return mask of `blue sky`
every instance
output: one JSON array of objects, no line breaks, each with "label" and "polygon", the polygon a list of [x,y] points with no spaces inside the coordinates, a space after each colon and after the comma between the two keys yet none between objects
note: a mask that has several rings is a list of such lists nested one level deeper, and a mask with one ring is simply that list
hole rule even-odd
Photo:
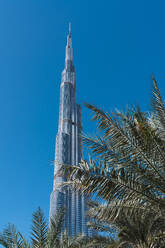
[{"label": "blue sky", "polygon": [[[49,199],[52,188],[53,178],[53,167],[52,162],[54,158],[55,138],[57,131],[59,103],[59,89],[61,78],[61,72],[64,66],[64,60],[66,40],[68,29],[68,23],[72,22],[72,31],[74,54],[74,60],[77,76],[77,98],[79,103],[87,102],[99,105],[107,110],[124,109],[127,104],[139,103],[143,110],[149,110],[149,100],[151,96],[151,74],[155,75],[163,94],[165,90],[165,2],[160,0],[134,0],[102,0],[82,0],[6,0],[0,2],[0,129],[0,166],[1,170],[0,177],[0,230],[9,222],[15,223],[19,230],[27,235],[30,229],[32,212],[40,205],[48,218],[49,208]],[[90,112],[83,107],[83,132],[94,133],[94,125],[90,123]]]}]

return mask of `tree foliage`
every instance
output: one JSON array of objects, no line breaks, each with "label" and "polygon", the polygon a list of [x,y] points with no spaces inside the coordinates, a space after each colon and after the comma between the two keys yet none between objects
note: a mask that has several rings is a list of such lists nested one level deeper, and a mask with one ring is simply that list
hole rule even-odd
[{"label": "tree foliage", "polygon": [[[64,185],[72,185],[86,193],[95,195],[99,199],[103,199],[106,203],[106,209],[101,212],[98,211],[97,220],[101,213],[105,219],[108,218],[112,223],[121,215],[131,216],[127,224],[133,227],[134,223],[141,226],[141,231],[144,231],[143,225],[138,224],[145,222],[149,215],[154,216],[161,221],[160,230],[162,231],[161,227],[164,228],[165,208],[165,107],[155,79],[153,77],[153,89],[151,102],[152,112],[148,113],[141,111],[139,106],[133,107],[128,107],[125,113],[117,111],[110,114],[95,106],[90,104],[84,104],[92,111],[93,115],[92,120],[96,122],[100,134],[94,137],[87,135],[83,136],[83,141],[89,149],[91,155],[89,162],[83,161],[77,166],[62,166],[60,172],[67,171],[69,181]],[[120,235],[120,238],[126,236],[126,230],[130,230],[125,228]],[[98,227],[105,228],[105,225]],[[156,222],[152,219],[152,224]],[[158,233],[158,228],[156,232]]]},{"label": "tree foliage", "polygon": [[14,225],[9,224],[3,231],[0,235],[0,244],[6,248],[98,248],[102,247],[103,248],[107,248],[109,244],[115,243],[111,238],[108,239],[100,236],[88,238],[80,234],[73,237],[69,237],[66,229],[63,233],[62,231],[63,223],[65,213],[65,209],[59,209],[55,217],[51,219],[49,229],[48,224],[42,211],[40,207],[32,214],[32,225],[31,240],[31,244],[26,240],[20,232],[18,232]]}]

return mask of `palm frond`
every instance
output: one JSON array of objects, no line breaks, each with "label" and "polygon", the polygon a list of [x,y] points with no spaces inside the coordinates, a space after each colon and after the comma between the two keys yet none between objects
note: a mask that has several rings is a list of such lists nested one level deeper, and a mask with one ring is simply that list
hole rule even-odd
[{"label": "palm frond", "polygon": [[129,216],[129,218],[133,218],[136,214],[138,216],[143,215],[147,213],[153,214],[153,215],[157,214],[156,212],[152,211],[152,208],[147,208],[149,207],[148,205],[146,206],[142,205],[139,201],[139,203],[131,201],[126,201],[126,202],[119,200],[117,201],[116,199],[116,201],[108,203],[109,204],[96,204],[95,201],[92,207],[92,204],[91,204],[88,211],[86,213],[89,218],[96,221],[96,220],[102,224],[102,222],[105,226],[105,223],[112,226],[115,224],[115,225],[117,228],[116,223],[119,222],[121,223],[121,226],[119,226],[119,229],[122,225],[121,221],[124,217],[122,216]]},{"label": "palm frond", "polygon": [[115,240],[113,240],[113,238],[107,236],[107,237],[99,235],[98,236],[90,237],[92,238],[87,238],[87,242],[85,247],[83,248],[87,247],[88,248],[111,248],[109,247],[117,248],[118,244],[119,243]]},{"label": "palm frond", "polygon": [[[151,209],[147,209],[141,208],[140,211],[136,211],[136,209],[129,211],[126,206],[122,208],[122,203],[121,205],[117,204],[116,207],[119,206],[118,213],[115,212],[115,217],[113,214],[114,206],[110,204],[106,205],[106,204],[102,205],[94,202],[92,208],[92,203],[89,203],[91,207],[88,212],[88,216],[91,218],[93,223],[90,223],[90,225],[97,229],[95,230],[104,231],[108,231],[110,234],[114,227],[115,227],[118,232],[119,243],[119,247],[125,247],[126,245],[130,245],[134,247],[159,247],[158,244],[162,243],[164,238],[165,224],[165,218],[155,212],[152,212]],[[129,206],[131,208],[131,202]]]},{"label": "palm frond", "polygon": [[47,236],[48,226],[43,213],[40,207],[38,207],[37,212],[36,210],[33,214],[32,225],[32,231],[31,235],[32,245],[34,248],[43,248],[45,245],[47,240]]},{"label": "palm frond", "polygon": [[5,247],[8,248],[29,248],[30,246],[21,233],[17,231],[16,227],[12,224],[8,224],[8,227],[4,229],[4,230],[0,235],[0,244]]},{"label": "palm frond", "polygon": [[154,118],[153,118],[157,132],[159,133],[160,137],[164,139],[165,137],[165,108],[163,100],[156,81],[154,77],[153,78],[153,91],[151,104],[153,111]]},{"label": "palm frond", "polygon": [[[111,202],[117,199],[119,200],[123,199],[128,200],[127,201],[131,199],[135,201],[139,202],[139,198],[143,205],[147,200],[151,205],[158,204],[160,199],[156,198],[158,193],[154,192],[152,187],[150,191],[149,186],[151,185],[144,185],[137,179],[133,173],[129,172],[122,173],[122,170],[117,173],[110,172],[104,164],[96,163],[96,161],[90,161],[90,165],[86,161],[82,161],[82,163],[78,166],[61,166],[61,170],[67,171],[68,177],[70,181],[63,184],[63,186],[67,186],[71,185],[81,190],[86,193],[90,194],[94,194],[106,200],[107,201]],[[161,201],[162,208],[164,205],[164,201]]]},{"label": "palm frond", "polygon": [[[115,167],[117,163],[118,164],[127,167],[133,168],[133,166],[137,161],[143,164],[143,167],[149,168],[151,170],[157,175],[163,183],[165,182],[164,178],[165,174],[165,170],[162,169],[161,174],[158,167],[159,163],[155,164],[156,160],[160,161],[161,158],[165,163],[165,153],[162,152],[162,146],[157,142],[156,136],[154,132],[149,125],[148,120],[139,108],[128,112],[124,114],[118,111],[117,113],[113,113],[112,116],[98,108],[89,104],[86,104],[87,107],[92,110],[93,114],[93,120],[96,120],[98,123],[98,127],[103,133],[102,137],[96,139],[85,136],[83,139],[84,142],[91,150],[95,155],[99,155],[99,158],[105,161],[110,161]],[[159,154],[159,156],[156,155]]]},{"label": "palm frond", "polygon": [[47,247],[53,248],[51,247],[57,247],[59,245],[60,239],[59,241],[61,231],[62,229],[64,218],[65,213],[65,209],[61,208],[62,209],[59,209],[53,219],[52,217],[50,221],[50,226],[48,231],[47,240]]},{"label": "palm frond", "polygon": [[[151,236],[153,225],[158,224],[159,228],[154,230],[157,240],[159,235],[158,229],[164,228],[165,204],[165,109],[163,101],[155,79],[153,79],[152,117],[149,118],[148,114],[141,111],[139,107],[128,107],[125,113],[119,111],[110,114],[95,106],[86,103],[85,105],[92,111],[93,115],[92,120],[96,121],[99,132],[100,131],[99,135],[93,137],[86,135],[83,136],[83,142],[91,152],[91,156],[88,161],[83,161],[77,166],[61,165],[60,173],[67,175],[68,181],[62,186],[73,186],[85,193],[90,194],[105,200],[107,206],[95,206],[91,208],[89,213],[96,221],[92,224],[100,229],[107,228],[106,224],[114,223],[120,230],[123,225],[126,226],[119,235],[123,237],[119,247],[126,247],[129,243],[127,242],[128,234],[127,230],[130,230],[130,239],[137,235],[133,231],[138,231],[138,227],[142,229],[139,240],[143,240],[142,232],[151,242]],[[149,223],[147,227],[142,224],[147,221]],[[149,214],[153,217],[149,219]]]},{"label": "palm frond", "polygon": [[107,223],[98,221],[95,219],[93,219],[93,220],[87,223],[87,226],[91,229],[93,229],[97,231],[97,232],[101,232],[105,234],[105,233],[110,234],[114,234],[116,232],[115,228],[108,225]]}]

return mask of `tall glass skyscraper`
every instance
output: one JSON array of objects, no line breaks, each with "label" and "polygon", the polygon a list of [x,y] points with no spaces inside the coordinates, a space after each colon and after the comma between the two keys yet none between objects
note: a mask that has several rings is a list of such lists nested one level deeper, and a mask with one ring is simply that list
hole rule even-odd
[{"label": "tall glass skyscraper", "polygon": [[69,33],[67,37],[66,53],[65,58],[65,67],[62,73],[62,80],[60,88],[60,98],[59,117],[59,121],[58,132],[56,138],[55,161],[54,177],[53,192],[51,193],[50,206],[50,217],[54,216],[57,211],[59,207],[65,207],[66,213],[64,221],[64,225],[63,229],[67,229],[69,236],[73,236],[79,233],[82,233],[86,236],[91,236],[91,231],[87,228],[86,224],[87,220],[85,216],[87,196],[86,196],[75,189],[60,189],[58,185],[63,182],[67,180],[65,177],[57,176],[57,172],[61,164],[72,165],[78,165],[81,160],[82,156],[82,143],[81,139],[82,129],[81,106],[76,103],[76,82],[75,69],[73,63],[73,54],[71,33],[71,29],[69,27]]}]

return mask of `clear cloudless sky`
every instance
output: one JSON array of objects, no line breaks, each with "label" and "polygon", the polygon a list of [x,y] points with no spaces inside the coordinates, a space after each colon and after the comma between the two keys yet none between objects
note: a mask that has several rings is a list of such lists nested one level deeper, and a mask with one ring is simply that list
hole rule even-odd
[{"label": "clear cloudless sky", "polygon": [[[49,211],[49,201],[53,180],[53,167],[52,162],[54,158],[55,140],[58,124],[59,98],[59,90],[61,79],[61,72],[64,66],[65,47],[69,21],[72,23],[72,31],[74,54],[74,60],[77,76],[77,99],[78,103],[89,102],[102,107],[106,110],[123,109],[129,104],[139,103],[143,110],[150,110],[149,102],[151,95],[151,75],[154,74],[158,81],[160,88],[165,97],[165,0],[101,0],[4,0],[0,0],[0,7],[0,231],[4,228],[8,222],[14,223],[27,237],[30,229],[32,212],[40,205],[48,219]],[[94,133],[95,125],[90,123],[90,112],[83,107],[83,132]]]}]

